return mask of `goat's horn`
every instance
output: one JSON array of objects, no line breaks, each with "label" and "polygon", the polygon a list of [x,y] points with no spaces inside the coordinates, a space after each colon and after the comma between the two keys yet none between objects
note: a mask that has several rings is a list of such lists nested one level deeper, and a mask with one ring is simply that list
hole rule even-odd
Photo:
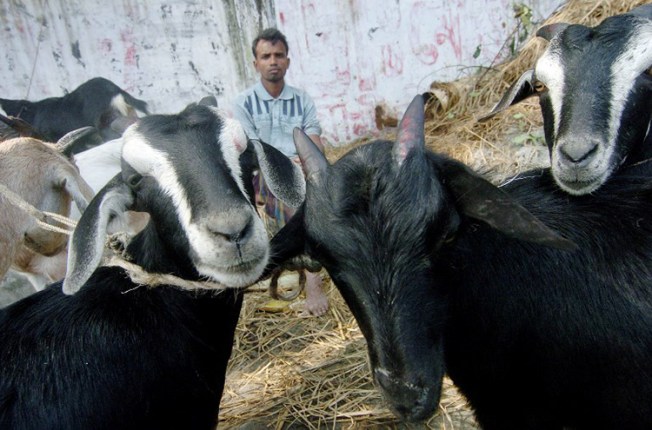
[{"label": "goat's horn", "polygon": [[0,114],[0,121],[6,124],[20,134],[20,136],[27,137],[32,137],[40,139],[42,138],[32,125],[20,118],[14,117],[10,118]]},{"label": "goat's horn", "polygon": [[91,126],[87,126],[69,132],[59,139],[56,144],[60,152],[66,155],[69,155],[70,149],[78,140],[88,138],[94,134],[97,134],[98,132],[96,128]]}]

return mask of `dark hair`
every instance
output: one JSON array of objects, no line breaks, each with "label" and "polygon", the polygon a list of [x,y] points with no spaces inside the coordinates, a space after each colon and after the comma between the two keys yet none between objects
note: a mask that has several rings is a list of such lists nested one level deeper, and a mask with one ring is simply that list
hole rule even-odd
[{"label": "dark hair", "polygon": [[259,41],[263,40],[271,42],[273,45],[280,41],[282,42],[286,49],[286,55],[289,51],[289,46],[287,42],[286,37],[278,29],[274,28],[267,28],[260,32],[254,40],[252,44],[252,53],[256,59],[256,47]]}]

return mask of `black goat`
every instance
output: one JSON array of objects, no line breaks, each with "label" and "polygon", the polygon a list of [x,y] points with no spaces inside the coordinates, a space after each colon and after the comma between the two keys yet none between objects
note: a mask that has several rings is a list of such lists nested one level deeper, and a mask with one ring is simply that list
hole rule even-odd
[{"label": "black goat", "polygon": [[512,86],[485,119],[533,95],[538,95],[543,115],[546,141],[550,150],[552,174],[560,187],[571,194],[587,194],[599,188],[620,165],[635,163],[652,155],[649,139],[652,115],[652,3],[634,9],[628,13],[607,18],[597,27],[556,23],[541,28],[536,34],[551,42],[533,69],[525,72]]},{"label": "black goat", "polygon": [[[31,125],[39,137],[49,141],[56,141],[70,131],[87,126],[92,126],[98,129],[104,141],[119,138],[126,128],[138,119],[137,112],[148,114],[147,103],[132,96],[112,82],[102,77],[96,77],[82,84],[71,92],[61,97],[52,97],[37,101],[0,99],[0,105],[7,115],[19,118]],[[75,150],[74,154],[90,148],[83,147]]]},{"label": "black goat", "polygon": [[[647,163],[622,169],[594,195],[571,196],[558,189],[548,170],[527,172],[498,189],[457,161],[424,150],[423,103],[418,96],[400,122],[397,142],[377,141],[355,148],[331,166],[302,132],[295,130],[295,142],[307,176],[306,202],[271,242],[276,263],[305,251],[324,265],[351,309],[367,341],[372,375],[394,413],[408,421],[426,420],[436,409],[445,371],[468,398],[483,429],[652,429],[652,226],[652,181]],[[543,225],[541,221],[567,239],[563,239]]]},{"label": "black goat", "polygon": [[212,108],[193,104],[177,115],[154,115],[143,118],[123,135],[122,171],[99,192],[82,216],[70,242],[68,273],[62,286],[59,282],[0,311],[0,428],[16,430],[39,429],[213,429],[217,423],[220,400],[242,298],[240,290],[189,292],[166,286],[150,288],[133,283],[121,267],[97,267],[101,258],[106,226],[112,216],[128,209],[150,213],[150,223],[131,241],[126,250],[134,262],[150,272],[172,274],[187,280],[215,280],[229,287],[241,287],[255,282],[267,263],[269,250],[267,234],[252,202],[251,177],[253,168],[260,168],[280,199],[297,206],[304,195],[282,192],[296,188],[296,180],[303,181],[299,167],[269,145],[248,141],[240,124],[222,117]]}]

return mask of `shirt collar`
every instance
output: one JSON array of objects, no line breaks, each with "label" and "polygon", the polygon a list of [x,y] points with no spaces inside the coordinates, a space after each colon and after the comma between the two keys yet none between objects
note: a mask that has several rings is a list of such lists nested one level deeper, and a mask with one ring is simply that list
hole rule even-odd
[{"label": "shirt collar", "polygon": [[[260,81],[258,81],[253,89],[261,100],[274,100],[274,98],[269,94]],[[289,100],[293,98],[294,94],[290,87],[286,84],[285,84],[281,93],[277,99],[285,100]]]}]

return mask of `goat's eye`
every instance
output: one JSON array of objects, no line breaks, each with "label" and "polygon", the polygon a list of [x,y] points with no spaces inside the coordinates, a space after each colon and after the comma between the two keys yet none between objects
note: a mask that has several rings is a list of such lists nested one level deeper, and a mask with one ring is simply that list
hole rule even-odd
[{"label": "goat's eye", "polygon": [[136,187],[139,185],[143,178],[141,174],[132,174],[132,175],[128,177],[127,182],[130,187]]},{"label": "goat's eye", "polygon": [[444,244],[449,244],[455,241],[456,237],[456,234],[454,233],[450,233],[444,238],[443,243]]},{"label": "goat's eye", "polygon": [[645,75],[652,76],[652,67],[651,67],[647,69],[644,73]]},{"label": "goat's eye", "polygon": [[533,83],[533,88],[536,93],[541,93],[546,91],[547,90],[547,86],[542,82],[538,80],[535,80]]}]

